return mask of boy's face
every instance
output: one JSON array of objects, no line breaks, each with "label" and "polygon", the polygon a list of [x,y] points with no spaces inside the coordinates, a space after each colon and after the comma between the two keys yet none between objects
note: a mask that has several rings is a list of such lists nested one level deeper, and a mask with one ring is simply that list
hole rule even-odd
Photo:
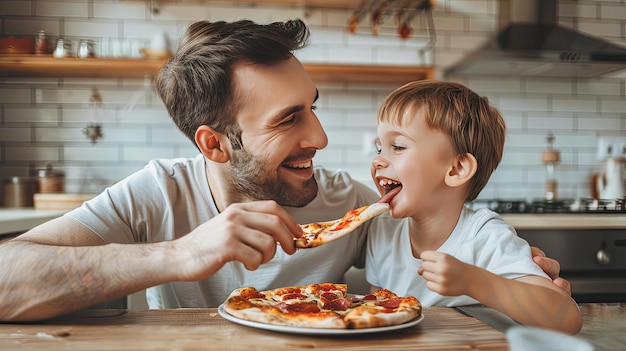
[{"label": "boy's face", "polygon": [[379,154],[372,162],[372,176],[380,193],[384,194],[394,187],[401,186],[400,190],[390,203],[392,216],[396,218],[409,217],[429,209],[435,209],[437,203],[445,200],[442,196],[442,190],[446,188],[444,181],[445,176],[450,170],[456,159],[452,146],[447,135],[439,131],[431,129],[426,123],[423,109],[418,109],[417,114],[410,116],[405,116],[404,120],[408,122],[403,128],[385,123],[379,123],[377,131],[377,141]]},{"label": "boy's face", "polygon": [[317,89],[298,60],[293,58],[271,66],[238,64],[233,71],[233,76],[241,102],[237,117],[242,133],[243,150],[232,150],[231,167],[231,174],[234,184],[238,184],[250,199],[275,199],[280,205],[295,206],[305,206],[317,196],[317,185],[313,176],[313,165],[312,160],[317,150],[327,146],[327,136],[314,112],[317,95]]}]

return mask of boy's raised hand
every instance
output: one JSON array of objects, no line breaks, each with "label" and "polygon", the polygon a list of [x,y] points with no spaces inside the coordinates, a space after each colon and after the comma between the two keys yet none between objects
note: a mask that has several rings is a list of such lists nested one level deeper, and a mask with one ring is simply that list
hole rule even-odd
[{"label": "boy's raised hand", "polygon": [[458,260],[451,255],[435,251],[425,251],[421,253],[420,258],[422,261],[422,266],[417,272],[427,280],[427,287],[431,290],[441,295],[448,296],[453,296],[466,295],[469,287],[471,279],[468,274],[471,270],[469,265]]}]

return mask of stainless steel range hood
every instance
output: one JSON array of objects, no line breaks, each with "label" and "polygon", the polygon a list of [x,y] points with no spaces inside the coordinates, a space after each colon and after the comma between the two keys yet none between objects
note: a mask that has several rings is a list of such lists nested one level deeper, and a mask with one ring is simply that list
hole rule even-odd
[{"label": "stainless steel range hood", "polygon": [[[446,75],[519,76],[538,77],[567,77],[590,78],[626,73],[626,48],[612,43],[556,24],[556,0],[542,0],[528,1],[520,0],[516,2],[500,1],[500,15],[501,31],[484,46],[460,60],[457,64],[446,70]],[[520,22],[510,21],[510,14],[520,11],[520,6],[526,7],[532,6],[531,12],[534,12],[534,21]]]}]

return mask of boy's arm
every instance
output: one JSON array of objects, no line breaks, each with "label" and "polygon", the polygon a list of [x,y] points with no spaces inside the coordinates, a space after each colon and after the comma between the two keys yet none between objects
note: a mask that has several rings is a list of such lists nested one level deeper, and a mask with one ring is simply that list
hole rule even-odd
[{"label": "boy's arm", "polygon": [[421,254],[423,262],[422,267],[419,271],[428,282],[426,287],[444,296],[467,295],[490,307],[504,313],[521,324],[559,330],[567,333],[574,334],[578,333],[582,326],[582,316],[574,300],[564,291],[555,285],[548,279],[537,276],[528,276],[513,280],[499,276],[479,267],[461,262],[452,256],[443,253],[432,251],[426,251]]},{"label": "boy's arm", "polygon": [[560,266],[559,262],[554,259],[547,257],[545,253],[540,249],[531,245],[531,253],[533,261],[551,278],[553,283],[563,290],[568,294],[571,295],[571,286],[570,282],[563,278],[559,276],[560,272]]}]

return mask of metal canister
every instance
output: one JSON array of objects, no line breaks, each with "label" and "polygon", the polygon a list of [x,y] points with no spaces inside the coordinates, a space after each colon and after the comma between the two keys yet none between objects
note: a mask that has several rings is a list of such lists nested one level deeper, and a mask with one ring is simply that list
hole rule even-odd
[{"label": "metal canister", "polygon": [[48,41],[46,37],[46,34],[44,30],[39,30],[35,38],[35,54],[40,55],[47,54],[48,52]]},{"label": "metal canister", "polygon": [[52,166],[48,165],[45,169],[40,169],[37,171],[38,193],[60,193],[64,192],[65,188],[65,176],[64,172],[60,171],[54,170]]},{"label": "metal canister", "polygon": [[34,178],[30,177],[18,177],[16,176],[5,179],[4,184],[4,201],[3,203],[4,207],[33,207],[34,203],[33,198],[37,184]]}]

